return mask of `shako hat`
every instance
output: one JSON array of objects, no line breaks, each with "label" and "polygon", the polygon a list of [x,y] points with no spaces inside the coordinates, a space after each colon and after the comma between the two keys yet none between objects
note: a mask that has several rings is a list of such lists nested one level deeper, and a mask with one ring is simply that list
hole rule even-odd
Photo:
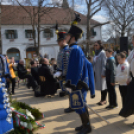
[{"label": "shako hat", "polygon": [[80,27],[76,26],[78,23],[79,22],[81,21],[80,15],[76,13],[75,14],[75,18],[71,25],[70,29],[68,33],[69,34],[70,34],[78,39],[82,37],[83,31]]},{"label": "shako hat", "polygon": [[54,26],[56,30],[57,37],[57,41],[65,39],[67,33],[63,31],[58,31],[58,24],[56,20],[56,25]]},{"label": "shako hat", "polygon": [[68,33],[69,34],[70,34],[78,39],[82,37],[83,31],[82,29],[75,25],[71,25],[71,27]]},{"label": "shako hat", "polygon": [[57,35],[57,41],[65,39],[67,33],[63,31],[64,32],[58,32]]}]

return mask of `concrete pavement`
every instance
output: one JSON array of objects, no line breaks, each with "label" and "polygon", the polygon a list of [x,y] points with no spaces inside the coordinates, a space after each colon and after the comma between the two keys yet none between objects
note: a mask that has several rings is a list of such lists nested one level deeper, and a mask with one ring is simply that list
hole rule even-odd
[{"label": "concrete pavement", "polygon": [[[41,112],[45,113],[45,118],[39,121],[41,123],[45,123],[46,128],[45,129],[41,129],[35,132],[35,134],[75,134],[74,128],[82,124],[81,123],[79,116],[74,112],[69,114],[64,114],[64,109],[68,107],[69,105],[68,97],[65,97],[61,98],[57,96],[55,96],[51,98],[47,97],[43,97],[35,98],[32,90],[30,89],[26,89],[25,85],[21,85],[19,89],[18,87],[15,92],[16,93],[13,97],[13,100],[15,97],[19,101],[24,102],[35,108],[39,108]],[[92,134],[134,134],[134,127],[133,129],[132,124],[134,121],[134,116],[130,116],[129,118],[125,119],[119,116],[118,115],[119,112],[122,106],[121,105],[121,99],[120,94],[118,88],[116,88],[118,101],[119,107],[118,109],[111,110],[107,110],[104,108],[108,105],[102,106],[97,106],[96,104],[100,99],[100,92],[96,90],[96,95],[95,99],[90,99],[90,93],[88,93],[87,99],[87,103],[98,113],[111,123],[108,125],[97,116],[94,114],[89,110],[91,122],[93,129],[93,130]]]}]

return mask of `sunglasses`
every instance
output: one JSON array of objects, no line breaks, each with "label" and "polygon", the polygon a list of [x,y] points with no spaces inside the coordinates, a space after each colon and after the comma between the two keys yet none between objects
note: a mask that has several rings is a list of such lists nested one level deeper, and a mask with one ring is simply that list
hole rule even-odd
[{"label": "sunglasses", "polygon": [[95,45],[93,46],[97,46],[99,45]]}]

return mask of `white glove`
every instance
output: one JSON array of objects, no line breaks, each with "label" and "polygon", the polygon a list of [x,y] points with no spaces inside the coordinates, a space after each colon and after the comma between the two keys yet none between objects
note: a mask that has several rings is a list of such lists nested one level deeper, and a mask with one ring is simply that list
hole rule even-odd
[{"label": "white glove", "polygon": [[54,78],[56,78],[57,76],[57,78],[63,74],[61,73],[63,72],[59,71],[54,74]]}]

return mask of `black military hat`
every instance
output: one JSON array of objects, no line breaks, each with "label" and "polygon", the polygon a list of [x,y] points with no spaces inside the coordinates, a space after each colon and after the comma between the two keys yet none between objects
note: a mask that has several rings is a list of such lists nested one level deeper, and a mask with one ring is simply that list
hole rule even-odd
[{"label": "black military hat", "polygon": [[70,34],[78,39],[82,37],[83,31],[82,29],[75,25],[71,25],[71,27],[68,33],[69,34]]},{"label": "black military hat", "polygon": [[57,41],[65,39],[67,33],[65,32],[58,32],[57,35]]}]

